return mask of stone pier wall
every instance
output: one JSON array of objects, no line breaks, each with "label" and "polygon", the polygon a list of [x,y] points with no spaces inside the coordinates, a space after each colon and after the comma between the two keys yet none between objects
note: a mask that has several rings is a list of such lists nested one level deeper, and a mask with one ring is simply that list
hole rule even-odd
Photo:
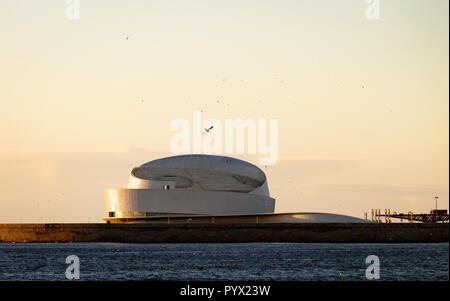
[{"label": "stone pier wall", "polygon": [[227,243],[250,242],[297,242],[320,243],[374,243],[449,242],[449,224],[404,224],[400,223],[384,224],[367,223],[361,224],[326,223],[246,224],[141,224],[100,224],[89,223],[85,224],[0,224],[0,242],[118,242],[141,243]]}]

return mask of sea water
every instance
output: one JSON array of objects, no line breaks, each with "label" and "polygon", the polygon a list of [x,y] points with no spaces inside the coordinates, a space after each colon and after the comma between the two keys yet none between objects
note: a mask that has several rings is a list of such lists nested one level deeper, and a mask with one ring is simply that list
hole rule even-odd
[{"label": "sea water", "polygon": [[247,243],[163,244],[86,243],[0,243],[0,280],[66,280],[66,271],[70,265],[65,259],[71,255],[76,255],[79,260],[80,280],[180,280],[184,281],[199,280],[303,281],[314,280],[367,280],[366,272],[371,263],[366,263],[366,258],[372,254],[379,258],[379,280],[449,280],[449,243],[408,244],[321,244],[299,243]]}]

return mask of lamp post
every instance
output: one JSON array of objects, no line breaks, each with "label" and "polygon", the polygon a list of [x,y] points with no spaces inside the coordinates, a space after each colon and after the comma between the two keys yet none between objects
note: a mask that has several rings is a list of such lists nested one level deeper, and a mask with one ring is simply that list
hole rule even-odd
[{"label": "lamp post", "polygon": [[437,214],[438,210],[437,212],[438,208],[437,202],[438,200],[438,196],[435,196],[436,207],[435,216],[436,220],[435,221],[437,224],[438,220],[437,218],[439,217],[437,216],[438,212]]}]

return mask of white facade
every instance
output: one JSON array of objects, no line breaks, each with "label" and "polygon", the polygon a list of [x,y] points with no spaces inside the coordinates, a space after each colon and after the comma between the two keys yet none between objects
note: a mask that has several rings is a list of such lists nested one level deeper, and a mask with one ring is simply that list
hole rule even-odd
[{"label": "white facade", "polygon": [[132,170],[127,188],[119,189],[113,188],[105,190],[106,208],[110,217],[124,218],[129,217],[136,217],[178,215],[237,215],[274,213],[275,200],[270,197],[266,177],[263,171],[254,165],[244,161],[228,157],[205,155],[184,155],[165,158],[152,161],[137,167]]}]

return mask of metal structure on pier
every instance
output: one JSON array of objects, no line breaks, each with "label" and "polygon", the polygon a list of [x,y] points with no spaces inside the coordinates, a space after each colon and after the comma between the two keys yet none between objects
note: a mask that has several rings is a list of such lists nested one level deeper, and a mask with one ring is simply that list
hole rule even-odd
[{"label": "metal structure on pier", "polygon": [[[429,214],[427,213],[420,213],[416,214],[412,212],[405,213],[401,213],[393,212],[391,215],[390,209],[385,209],[385,213],[381,214],[381,209],[372,209],[371,221],[381,223],[391,223],[391,219],[394,218],[411,222],[411,223],[416,222],[428,223],[445,222],[449,222],[449,215],[447,210],[431,210]],[[367,221],[367,213],[365,213],[365,218]]]}]

